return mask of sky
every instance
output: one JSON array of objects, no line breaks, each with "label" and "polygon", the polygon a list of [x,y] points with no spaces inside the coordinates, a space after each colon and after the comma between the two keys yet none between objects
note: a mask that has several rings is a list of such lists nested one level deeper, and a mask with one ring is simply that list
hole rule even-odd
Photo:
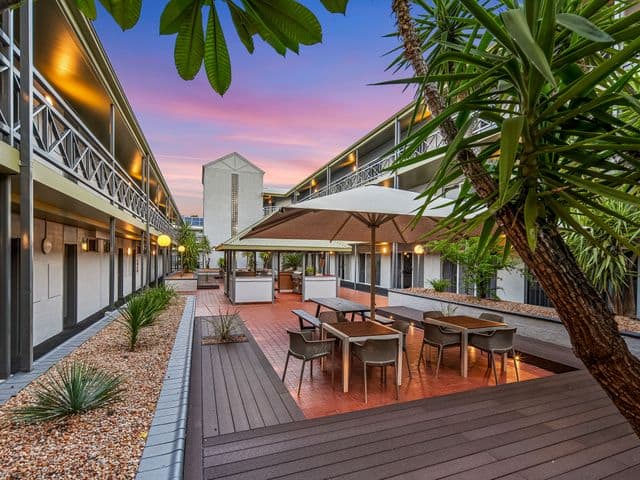
[{"label": "sky", "polygon": [[95,26],[182,214],[202,214],[201,166],[235,150],[265,171],[264,186],[289,187],[299,182],[382,121],[411,101],[411,94],[396,86],[373,86],[369,84],[394,78],[385,70],[393,57],[385,54],[396,46],[396,39],[383,37],[395,29],[389,0],[351,0],[346,15],[331,14],[323,10],[318,0],[303,0],[318,17],[323,27],[323,43],[301,48],[300,55],[289,54],[284,58],[256,38],[256,48],[253,56],[247,52],[235,34],[226,7],[221,8],[221,18],[231,56],[233,80],[229,91],[222,97],[213,92],[203,71],[192,81],[184,81],[178,76],[173,61],[174,36],[159,36],[158,31],[159,19],[165,0],[143,1],[141,21],[131,30],[123,32],[104,11],[100,11]]}]

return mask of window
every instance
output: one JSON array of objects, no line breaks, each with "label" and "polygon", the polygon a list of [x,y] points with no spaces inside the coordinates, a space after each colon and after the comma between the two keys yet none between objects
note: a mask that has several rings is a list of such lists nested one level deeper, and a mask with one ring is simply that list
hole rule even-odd
[{"label": "window", "polygon": [[533,305],[541,306],[546,307],[551,307],[552,305],[549,299],[533,276],[528,272],[528,271],[525,275],[525,303]]},{"label": "window", "polygon": [[[370,265],[371,258],[370,254],[358,254],[358,269],[359,273],[358,278],[358,282],[368,284],[370,284],[370,275],[371,263]],[[377,253],[375,257],[376,265],[376,285],[380,285],[381,271],[380,273],[381,261],[381,255]]]},{"label": "window", "polygon": [[424,287],[424,255],[413,254],[413,287],[420,288]]},{"label": "window", "polygon": [[231,176],[231,235],[233,236],[237,235],[238,231],[238,204],[239,182],[239,177],[237,173],[232,173]]},{"label": "window", "polygon": [[338,271],[337,273],[339,278],[346,280],[350,279],[350,254],[340,254],[338,257]]},{"label": "window", "polygon": [[448,260],[443,260],[441,267],[441,278],[449,280],[450,284],[446,291],[455,293],[456,291],[458,278],[457,273],[457,264],[452,262]]}]

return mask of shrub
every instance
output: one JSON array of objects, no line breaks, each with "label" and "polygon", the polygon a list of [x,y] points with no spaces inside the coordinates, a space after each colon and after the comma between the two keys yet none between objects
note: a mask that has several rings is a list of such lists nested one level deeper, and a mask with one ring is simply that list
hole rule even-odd
[{"label": "shrub", "polygon": [[110,374],[94,367],[80,362],[68,362],[56,367],[56,373],[41,383],[36,385],[34,389],[34,401],[30,404],[16,408],[12,413],[13,419],[18,422],[25,423],[33,423],[60,419],[69,415],[80,413],[107,405],[116,401],[120,398],[122,391],[122,377]]},{"label": "shrub", "polygon": [[218,317],[210,321],[211,325],[213,326],[214,334],[217,340],[222,343],[228,342],[232,340],[234,335],[233,333],[236,323],[238,312],[234,310],[228,310],[224,311],[220,307]]},{"label": "shrub", "polygon": [[430,282],[429,283],[436,292],[442,292],[447,291],[451,284],[450,280],[446,279],[432,279],[428,281]]},{"label": "shrub", "polygon": [[284,270],[296,270],[302,265],[303,253],[290,253],[284,255],[283,258],[282,266]]},{"label": "shrub", "polygon": [[308,266],[305,271],[305,273],[307,276],[311,276],[315,274],[315,270],[314,267],[310,266]]},{"label": "shrub", "polygon": [[224,257],[220,257],[217,262],[220,269],[224,269],[225,268],[225,264],[226,262]]},{"label": "shrub", "polygon": [[126,327],[129,341],[129,349],[133,351],[137,343],[140,333],[143,328],[152,324],[155,320],[161,309],[158,304],[158,300],[144,293],[133,296],[121,311],[122,318],[118,321]]}]

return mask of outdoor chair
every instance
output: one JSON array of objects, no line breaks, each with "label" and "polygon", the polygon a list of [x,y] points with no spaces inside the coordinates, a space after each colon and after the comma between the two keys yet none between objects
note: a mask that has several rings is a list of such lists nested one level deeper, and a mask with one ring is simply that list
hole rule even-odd
[{"label": "outdoor chair", "polygon": [[[289,336],[289,348],[286,359],[282,379],[284,383],[290,356],[302,360],[302,364],[298,389],[298,397],[300,394],[301,386],[306,362],[310,362],[310,375],[313,376],[313,361],[320,358],[332,355],[334,347],[335,339],[334,338],[323,340],[312,340],[312,331],[297,331],[286,329]],[[334,369],[332,364],[331,370],[332,386],[334,381]]]},{"label": "outdoor chair", "polygon": [[424,323],[424,335],[419,358],[418,369],[420,369],[422,362],[425,344],[428,349],[427,363],[430,362],[430,347],[436,347],[438,350],[436,367],[435,372],[435,378],[438,377],[439,368],[442,361],[442,357],[444,349],[450,347],[459,346],[461,342],[461,333],[440,326],[427,323]]},{"label": "outdoor chair", "polygon": [[[396,339],[386,339],[384,340],[368,340],[362,344],[354,343],[352,351],[354,355],[362,361],[364,366],[364,383],[365,403],[368,403],[367,375],[367,365],[377,366],[382,368],[381,379],[386,375],[386,367],[392,365],[394,366],[396,377],[398,373],[397,357],[398,353],[398,343]],[[399,400],[399,387],[396,380],[396,400]]]},{"label": "outdoor chair", "polygon": [[412,377],[408,355],[406,338],[409,330],[410,324],[405,321],[395,319],[390,327],[398,331],[402,332],[403,336],[403,351],[404,355],[407,365],[407,369],[410,380]]},{"label": "outdoor chair", "polygon": [[340,312],[330,310],[328,311],[324,311],[319,313],[318,317],[321,323],[335,323],[346,322],[348,321],[344,314]]},{"label": "outdoor chair", "polygon": [[[487,333],[477,333],[469,335],[469,345],[488,353],[489,365],[492,367],[496,385],[498,384],[498,379],[495,358],[495,354],[504,354],[511,353],[513,360],[517,381],[519,381],[519,370],[513,345],[516,328],[495,330]],[[505,367],[503,362],[503,368]]]},{"label": "outdoor chair", "polygon": [[480,319],[492,321],[497,322],[504,322],[504,320],[503,316],[497,314],[489,313],[482,313],[479,317]]}]

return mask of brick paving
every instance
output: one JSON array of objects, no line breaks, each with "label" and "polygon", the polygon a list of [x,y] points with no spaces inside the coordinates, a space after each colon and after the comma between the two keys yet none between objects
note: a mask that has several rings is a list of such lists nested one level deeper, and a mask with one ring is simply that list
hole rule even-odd
[{"label": "brick paving", "polygon": [[[364,402],[362,365],[355,359],[352,371],[350,391],[343,394],[340,384],[339,370],[336,370],[336,383],[332,388],[330,371],[320,372],[319,364],[315,366],[313,378],[306,367],[300,398],[296,394],[300,363],[294,359],[290,359],[285,384],[307,419],[397,403],[393,386],[393,373],[388,374],[388,385],[380,385],[380,369],[372,369],[368,383],[369,390],[368,403]],[[290,310],[303,308],[314,315],[316,305],[310,302],[301,302],[298,294],[278,294],[275,304],[230,305],[222,290],[198,290],[197,296],[196,316],[218,315],[220,309],[236,309],[277,374],[282,376],[288,343],[286,328],[298,328],[298,322]],[[445,395],[494,385],[491,370],[487,368],[487,357],[470,348],[469,355],[469,375],[466,379],[459,375],[459,351],[456,347],[446,350],[438,379],[434,379],[432,367],[416,369],[422,340],[422,330],[413,327],[406,339],[413,378],[409,379],[404,365],[402,385],[400,391],[400,402]],[[522,381],[553,375],[550,372],[526,363],[526,357],[520,364],[520,375]],[[368,304],[368,294],[344,288],[339,292],[341,297]],[[507,372],[499,377],[501,383],[515,382],[515,373],[509,361]],[[387,305],[387,297],[377,296],[377,306]],[[435,349],[432,353],[434,359]]]}]

